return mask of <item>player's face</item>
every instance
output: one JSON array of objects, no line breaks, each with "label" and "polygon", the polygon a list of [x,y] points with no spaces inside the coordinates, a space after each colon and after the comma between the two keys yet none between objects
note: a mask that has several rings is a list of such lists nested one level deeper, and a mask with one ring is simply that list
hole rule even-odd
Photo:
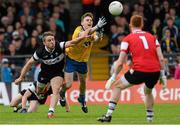
[{"label": "player's face", "polygon": [[53,50],[55,47],[55,40],[54,36],[47,36],[45,39],[44,44],[48,49]]},{"label": "player's face", "polygon": [[89,16],[85,17],[82,21],[81,24],[83,27],[83,28],[87,29],[92,27],[93,23],[93,21],[91,17]]}]

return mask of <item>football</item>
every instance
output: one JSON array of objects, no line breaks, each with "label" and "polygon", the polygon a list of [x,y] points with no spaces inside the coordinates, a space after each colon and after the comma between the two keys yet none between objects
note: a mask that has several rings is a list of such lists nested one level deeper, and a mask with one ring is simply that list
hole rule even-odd
[{"label": "football", "polygon": [[121,14],[123,10],[123,6],[121,2],[117,1],[114,1],[110,3],[109,6],[109,12],[114,16],[120,15]]}]

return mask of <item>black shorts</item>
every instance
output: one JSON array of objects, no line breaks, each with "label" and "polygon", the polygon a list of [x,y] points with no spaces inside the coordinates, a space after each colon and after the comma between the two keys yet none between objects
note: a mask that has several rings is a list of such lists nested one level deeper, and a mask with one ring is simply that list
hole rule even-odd
[{"label": "black shorts", "polygon": [[127,71],[124,76],[127,81],[131,84],[135,85],[138,84],[145,83],[146,87],[150,88],[151,89],[155,86],[158,81],[160,76],[160,72],[145,72],[135,71],[131,72],[129,69],[128,73]]},{"label": "black shorts", "polygon": [[[29,101],[38,101],[38,99],[36,95],[30,91],[32,94],[31,96],[26,99]],[[25,89],[21,91],[20,94],[23,96],[27,90],[26,91]]]},{"label": "black shorts", "polygon": [[64,78],[64,72],[62,71],[58,72],[50,73],[52,74],[45,72],[47,73],[43,72],[40,72],[38,76],[38,82],[45,84],[49,83],[51,79],[57,76],[59,76],[63,78]]},{"label": "black shorts", "polygon": [[48,96],[52,94],[52,89],[51,88],[44,94],[44,98],[42,99],[38,99],[38,102],[41,104],[45,104],[46,101]]},{"label": "black shorts", "polygon": [[[52,94],[52,89],[50,88],[46,93],[44,96],[44,98],[40,99],[38,99],[36,95],[32,92],[29,90],[32,94],[30,97],[29,96],[27,100],[30,101],[37,101],[41,104],[45,104],[47,97]],[[27,90],[25,90],[25,89],[21,91],[20,93],[23,97],[24,94]]]}]

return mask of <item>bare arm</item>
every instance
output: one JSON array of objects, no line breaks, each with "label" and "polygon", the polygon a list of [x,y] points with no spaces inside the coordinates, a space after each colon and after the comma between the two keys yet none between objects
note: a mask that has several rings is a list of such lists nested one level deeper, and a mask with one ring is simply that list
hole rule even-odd
[{"label": "bare arm", "polygon": [[22,69],[21,72],[20,76],[18,76],[20,77],[16,79],[14,83],[18,85],[21,81],[22,82],[26,74],[34,63],[37,62],[32,58],[34,57],[31,57]]},{"label": "bare arm", "polygon": [[163,55],[160,47],[157,47],[156,50],[157,55],[159,59],[161,69],[160,74],[160,84],[164,85],[162,86],[163,88],[164,91],[167,85],[167,79],[165,73],[165,69],[164,71],[165,67],[165,63]]},{"label": "bare arm", "polygon": [[89,34],[92,34],[96,31],[101,28],[105,25],[107,24],[106,19],[104,17],[100,17],[102,18],[99,18],[99,20],[97,24],[95,25],[97,26],[92,27],[90,30]]},{"label": "bare arm", "polygon": [[160,47],[157,47],[156,50],[157,55],[159,59],[161,70],[164,70],[165,66],[164,57],[163,55]]},{"label": "bare arm", "polygon": [[116,81],[116,78],[119,72],[122,70],[124,61],[125,61],[127,54],[126,53],[122,51],[120,54],[119,58],[118,59],[115,64],[113,73],[109,80],[107,81],[105,87],[106,89],[110,89],[111,85]]},{"label": "bare arm", "polygon": [[28,90],[27,89],[22,98],[22,109],[25,109],[26,107],[26,105],[28,97],[29,97],[33,94]]},{"label": "bare arm", "polygon": [[118,59],[115,65],[113,74],[116,76],[117,76],[122,69],[123,67],[124,61],[126,60],[127,54],[126,53],[122,51],[120,54]]},{"label": "bare arm", "polygon": [[90,30],[91,29],[87,29],[87,30],[80,33],[79,36],[78,38],[77,36],[77,38],[66,42],[65,44],[65,48],[67,48],[73,46],[77,44],[82,40],[85,38],[91,37],[90,36],[89,34]]}]

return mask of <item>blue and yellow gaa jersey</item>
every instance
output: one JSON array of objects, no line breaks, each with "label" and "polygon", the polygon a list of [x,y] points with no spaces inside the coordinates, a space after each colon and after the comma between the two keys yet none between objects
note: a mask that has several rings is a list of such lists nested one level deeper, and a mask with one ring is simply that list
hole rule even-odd
[{"label": "blue and yellow gaa jersey", "polygon": [[[93,40],[90,38],[85,38],[82,40],[77,44],[72,47],[70,47],[66,48],[66,53],[68,56],[69,57],[74,60],[80,62],[87,62],[89,58],[93,43]],[[84,31],[83,30],[82,26],[78,26],[75,30],[73,34],[72,39],[74,39],[78,37],[80,32]],[[96,33],[94,32],[93,34],[95,35]]]}]

